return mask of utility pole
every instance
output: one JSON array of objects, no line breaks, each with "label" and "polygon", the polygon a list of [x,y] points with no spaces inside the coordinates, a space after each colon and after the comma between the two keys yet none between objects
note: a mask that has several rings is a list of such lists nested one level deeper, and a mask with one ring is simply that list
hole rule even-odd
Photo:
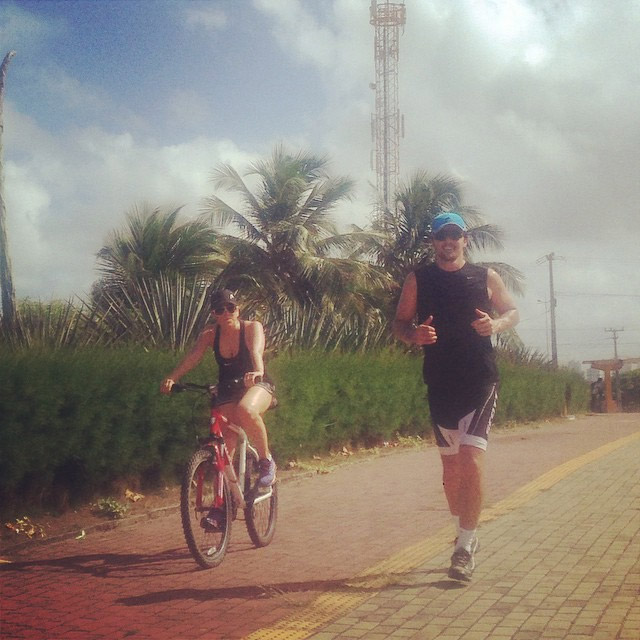
[{"label": "utility pole", "polygon": [[11,263],[9,253],[6,226],[6,208],[4,196],[3,146],[2,139],[4,128],[3,108],[4,104],[4,89],[6,76],[9,64],[16,52],[11,50],[5,56],[0,69],[0,288],[2,307],[2,323],[6,329],[11,330],[15,324],[16,316],[15,291],[13,283]]},{"label": "utility pole", "polygon": [[546,260],[549,266],[549,282],[550,292],[549,297],[550,313],[551,335],[551,344],[552,364],[553,368],[558,368],[557,340],[556,331],[556,320],[555,309],[557,302],[555,296],[553,276],[553,261],[559,259],[553,252],[538,259],[536,263],[540,264]]},{"label": "utility pole", "polygon": [[538,303],[543,303],[545,306],[545,328],[546,348],[546,352],[547,358],[549,355],[550,348],[549,341],[549,333],[548,304],[548,300],[537,300]]},{"label": "utility pole", "polygon": [[[617,344],[618,333],[624,331],[624,328],[618,329],[608,328],[610,329],[605,329],[605,332],[613,334],[612,337],[614,344],[614,358],[617,362],[618,358]],[[619,377],[619,369],[615,369],[616,393],[616,399],[618,407],[618,411],[622,410],[621,409],[621,393]]]}]

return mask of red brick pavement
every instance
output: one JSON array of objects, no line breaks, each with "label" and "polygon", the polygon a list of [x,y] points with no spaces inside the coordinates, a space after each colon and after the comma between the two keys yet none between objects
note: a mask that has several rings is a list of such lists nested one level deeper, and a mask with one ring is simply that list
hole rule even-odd
[{"label": "red brick pavement", "polygon": [[[329,474],[282,483],[278,532],[270,547],[254,550],[241,520],[235,523],[230,551],[222,566],[206,572],[198,569],[186,550],[177,513],[100,533],[91,533],[81,540],[76,539],[25,548],[13,555],[11,564],[0,565],[1,595],[0,637],[38,640],[201,639],[211,640],[241,638],[292,613],[323,591],[340,586],[343,581],[441,528],[449,519],[440,485],[440,465],[435,448],[401,451],[343,466]],[[639,430],[637,416],[589,416],[572,421],[560,420],[534,428],[522,428],[493,434],[487,458],[487,505],[492,504],[553,467],[601,445]]]}]

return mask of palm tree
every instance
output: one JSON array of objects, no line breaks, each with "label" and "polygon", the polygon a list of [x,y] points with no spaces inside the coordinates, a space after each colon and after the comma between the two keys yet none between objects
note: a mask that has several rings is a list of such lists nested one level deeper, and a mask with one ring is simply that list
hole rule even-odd
[{"label": "palm tree", "polygon": [[13,329],[16,321],[16,304],[11,265],[9,254],[6,226],[6,210],[4,196],[3,146],[2,141],[4,126],[3,110],[4,102],[4,86],[9,63],[15,55],[15,51],[11,51],[6,54],[0,68],[0,292],[2,315],[2,324],[10,333]]},{"label": "palm tree", "polygon": [[[432,177],[425,171],[419,170],[405,184],[401,185],[396,195],[396,211],[383,210],[374,221],[373,228],[377,235],[372,234],[363,249],[373,258],[375,263],[385,268],[399,286],[409,272],[434,258],[433,249],[430,242],[431,226],[434,216],[447,211],[458,211],[467,224],[469,238],[468,259],[480,251],[490,249],[502,249],[502,230],[495,225],[483,223],[483,217],[476,208],[462,204],[462,192],[460,184],[455,178],[441,174]],[[516,269],[504,263],[480,263],[494,268],[503,278],[507,287],[521,295],[523,275]]]},{"label": "palm tree", "polygon": [[113,231],[106,245],[98,253],[98,268],[102,275],[102,286],[108,286],[134,282],[142,278],[153,278],[161,275],[180,274],[188,278],[201,277],[208,273],[212,277],[220,268],[219,258],[220,252],[217,246],[217,235],[205,220],[199,219],[177,224],[180,208],[165,211],[145,205],[141,210],[135,207],[127,214],[127,226],[125,231]]},{"label": "palm tree", "polygon": [[356,249],[360,233],[338,233],[332,216],[338,205],[350,198],[354,182],[346,177],[329,176],[327,159],[302,151],[291,155],[281,146],[277,146],[269,159],[253,163],[243,176],[255,182],[254,192],[232,166],[224,163],[213,172],[213,186],[239,195],[242,206],[237,210],[215,194],[205,200],[205,210],[219,229],[229,227],[238,235],[220,235],[221,246],[226,250],[229,260],[218,280],[222,285],[248,292],[249,305],[274,319],[291,317],[292,308],[317,310],[311,314],[329,310],[334,313],[364,312],[370,307],[369,292],[371,288],[388,286],[388,277],[373,265],[352,259],[348,254]]},{"label": "palm tree", "polygon": [[145,205],[141,210],[135,207],[127,214],[126,230],[112,232],[107,244],[98,252],[98,267],[103,277],[93,286],[92,298],[88,306],[94,316],[100,319],[106,339],[110,341],[126,339],[149,345],[166,345],[180,350],[198,334],[208,317],[207,289],[226,262],[218,246],[217,234],[203,218],[178,224],[179,208],[167,211]]}]

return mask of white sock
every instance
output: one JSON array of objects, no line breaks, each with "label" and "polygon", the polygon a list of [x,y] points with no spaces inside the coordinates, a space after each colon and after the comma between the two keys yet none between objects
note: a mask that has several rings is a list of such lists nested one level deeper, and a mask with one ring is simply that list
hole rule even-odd
[{"label": "white sock", "polygon": [[463,548],[469,552],[471,552],[472,543],[476,536],[477,529],[469,530],[464,529],[460,528],[458,536],[458,540],[456,545],[456,549]]}]

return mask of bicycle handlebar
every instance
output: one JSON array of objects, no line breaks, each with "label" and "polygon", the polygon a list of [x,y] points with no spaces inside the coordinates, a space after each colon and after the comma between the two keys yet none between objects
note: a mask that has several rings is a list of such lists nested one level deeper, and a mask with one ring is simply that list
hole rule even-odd
[{"label": "bicycle handlebar", "polygon": [[[213,385],[209,384],[205,385],[185,382],[183,383],[174,383],[171,388],[171,393],[178,393],[190,390],[191,391],[204,391],[213,396],[217,391],[218,385]],[[232,387],[244,386],[244,378],[235,378],[230,381]],[[262,381],[262,376],[256,376],[255,382],[259,382]]]},{"label": "bicycle handlebar", "polygon": [[183,392],[188,390],[197,391],[207,391],[205,392],[210,393],[215,389],[216,385],[204,385],[192,383],[174,383],[171,388],[171,393],[178,393]]}]

